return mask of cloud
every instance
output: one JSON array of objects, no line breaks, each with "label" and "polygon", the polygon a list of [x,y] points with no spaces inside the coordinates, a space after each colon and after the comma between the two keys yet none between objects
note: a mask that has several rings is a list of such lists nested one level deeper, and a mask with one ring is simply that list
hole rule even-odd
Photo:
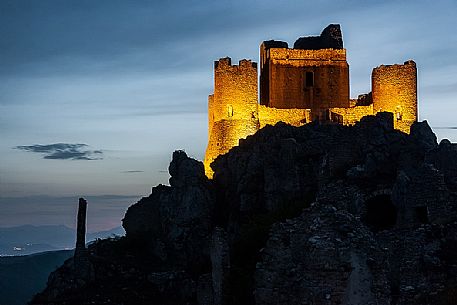
[{"label": "cloud", "polygon": [[17,149],[30,152],[44,154],[44,159],[76,160],[99,160],[103,159],[103,151],[99,150],[88,150],[88,145],[79,143],[74,144],[64,143],[54,143],[56,144],[40,145],[41,144],[18,146],[13,148]]},{"label": "cloud", "polygon": [[122,173],[142,173],[145,171],[139,170],[129,170],[125,171],[120,172]]},{"label": "cloud", "polygon": [[[44,0],[27,3],[25,10],[20,1],[0,1],[0,34],[4,48],[0,48],[0,56],[3,60],[0,75],[8,77],[12,74],[30,75],[32,71],[40,74],[47,71],[55,73],[80,71],[86,76],[88,70],[106,70],[110,75],[114,70],[123,73],[127,70],[155,71],[172,69],[181,72],[185,69],[205,65],[207,58],[214,58],[227,55],[225,46],[229,45],[233,51],[241,49],[235,42],[240,43],[237,33],[256,30],[268,33],[279,22],[298,16],[300,25],[304,26],[303,19],[308,20],[322,12],[340,11],[347,6],[327,0],[318,3],[294,0],[288,5],[278,5],[277,1],[269,0],[248,2],[244,1],[211,1],[207,0],[143,1],[128,2],[103,0],[98,1],[80,0],[76,9],[72,1],[62,1],[58,4],[51,0]],[[253,51],[257,54],[257,45],[259,41],[255,40]]]}]

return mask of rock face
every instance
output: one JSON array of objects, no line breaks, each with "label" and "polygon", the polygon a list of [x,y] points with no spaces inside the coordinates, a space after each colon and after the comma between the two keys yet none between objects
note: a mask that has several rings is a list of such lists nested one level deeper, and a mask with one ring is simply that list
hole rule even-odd
[{"label": "rock face", "polygon": [[394,130],[392,114],[380,113],[376,116],[367,117],[354,126],[308,124],[299,128],[280,123],[265,127],[213,162],[214,177],[211,181],[205,177],[202,163],[189,158],[183,151],[174,152],[170,168],[170,186],[154,186],[151,195],[128,208],[123,223],[127,237],[113,240],[101,240],[87,247],[92,272],[88,278],[78,279],[71,259],[51,275],[46,290],[35,297],[32,304],[249,304],[454,304],[457,294],[457,145],[443,140],[439,145],[426,122],[414,124],[410,135]]},{"label": "rock face", "polygon": [[388,304],[390,293],[388,281],[387,257],[382,249],[378,247],[370,231],[364,226],[351,214],[345,211],[338,210],[330,205],[319,207],[314,205],[299,217],[272,226],[272,233],[262,254],[261,262],[256,266],[256,287],[255,291],[256,303],[263,304],[351,304],[355,305],[374,304]]},{"label": "rock face", "polygon": [[136,240],[140,243],[144,243],[150,255],[164,264],[176,267],[180,266],[192,269],[203,269],[209,266],[209,247],[212,231],[212,220],[214,205],[213,193],[204,172],[203,164],[190,158],[182,151],[175,151],[169,167],[170,179],[170,187],[161,185],[152,189],[151,196],[142,199],[137,203],[129,208],[123,221],[123,225],[129,238]]}]

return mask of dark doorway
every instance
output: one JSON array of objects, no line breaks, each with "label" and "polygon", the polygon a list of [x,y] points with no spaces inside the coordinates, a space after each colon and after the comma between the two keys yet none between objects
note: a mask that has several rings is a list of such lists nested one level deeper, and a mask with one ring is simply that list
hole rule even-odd
[{"label": "dark doorway", "polygon": [[388,229],[392,228],[395,226],[397,218],[397,211],[396,207],[392,203],[390,195],[379,195],[371,198],[366,201],[366,214],[363,221],[373,232],[377,232]]}]

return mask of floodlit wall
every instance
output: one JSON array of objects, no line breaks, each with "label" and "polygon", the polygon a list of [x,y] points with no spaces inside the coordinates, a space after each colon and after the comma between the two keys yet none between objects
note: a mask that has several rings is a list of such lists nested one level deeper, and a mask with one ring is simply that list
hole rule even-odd
[{"label": "floodlit wall", "polygon": [[410,126],[417,121],[417,71],[415,62],[411,60],[403,64],[389,65],[382,65],[373,69],[372,76],[372,87],[373,107],[374,113],[382,111],[392,112],[394,115],[394,127],[406,133],[410,133]]},{"label": "floodlit wall", "polygon": [[259,129],[258,112],[258,95],[257,64],[247,60],[241,60],[238,65],[231,65],[231,59],[227,57],[215,62],[214,67],[214,94],[209,96],[208,103],[208,129],[209,139],[204,161],[206,174],[210,177],[212,176],[212,171],[210,167],[211,162],[218,156],[227,152],[231,148],[238,145],[239,140],[255,133]]},{"label": "floodlit wall", "polygon": [[334,107],[349,107],[349,67],[347,62],[345,49],[329,49],[311,50],[280,48],[265,48],[262,44],[261,49],[261,74],[267,74],[261,76],[261,92],[260,103],[269,107],[282,108],[312,109],[313,113],[318,116],[323,110]]},{"label": "floodlit wall", "polygon": [[267,107],[263,105],[259,105],[259,117],[260,129],[268,125],[274,125],[280,121],[294,126],[300,126],[311,121],[310,109],[283,109],[273,108]]},{"label": "floodlit wall", "polygon": [[353,125],[362,119],[362,117],[369,115],[373,115],[373,104],[365,106],[355,106],[348,108],[330,108],[331,117],[330,119],[335,122],[345,125]]},{"label": "floodlit wall", "polygon": [[233,147],[239,145],[239,140],[247,137],[267,125],[274,125],[280,121],[297,127],[316,120],[324,122],[332,121],[345,125],[353,125],[367,115],[373,115],[384,110],[394,114],[394,127],[406,133],[410,133],[410,127],[417,119],[417,71],[415,62],[411,60],[399,65],[382,65],[372,70],[372,92],[351,100],[349,96],[349,68],[346,58],[346,51],[343,47],[341,32],[338,25],[329,25],[319,37],[307,37],[299,38],[291,50],[286,42],[272,40],[263,42],[260,47],[260,104],[258,100],[258,91],[257,64],[248,60],[241,60],[238,65],[232,65],[230,57],[222,58],[214,63],[214,93],[208,97],[208,130],[209,138],[204,163],[207,176],[211,178],[213,174],[210,165],[216,157],[227,152]]}]

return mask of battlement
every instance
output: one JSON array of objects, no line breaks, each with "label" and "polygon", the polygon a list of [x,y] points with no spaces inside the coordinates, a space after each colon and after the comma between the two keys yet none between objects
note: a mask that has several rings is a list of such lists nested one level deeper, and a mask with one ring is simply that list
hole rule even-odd
[{"label": "battlement", "polygon": [[416,65],[415,61],[410,59],[410,60],[405,61],[403,64],[397,64],[385,65],[383,64],[373,68],[373,72],[392,70],[402,69],[406,68],[411,69],[416,69]]},{"label": "battlement", "polygon": [[232,65],[230,57],[224,57],[226,58],[221,58],[217,61],[214,62],[214,68],[215,70],[222,69],[231,69],[248,68],[252,68],[257,69],[257,63],[250,60],[246,59],[239,60],[239,61],[238,65]]},{"label": "battlement", "polygon": [[375,113],[382,111],[387,111],[394,114],[394,127],[409,134],[409,129],[413,122],[417,120],[418,113],[417,108],[417,72],[416,63],[412,60],[408,60],[403,63],[405,64],[383,65],[379,66],[373,69],[372,76],[372,87],[373,109]]}]

